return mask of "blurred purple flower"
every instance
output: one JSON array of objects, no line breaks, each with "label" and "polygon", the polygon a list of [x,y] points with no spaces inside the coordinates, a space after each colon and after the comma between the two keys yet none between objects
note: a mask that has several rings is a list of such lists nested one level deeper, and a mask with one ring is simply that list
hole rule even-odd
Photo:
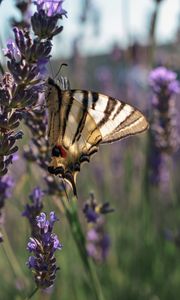
[{"label": "blurred purple flower", "polygon": [[179,229],[175,232],[173,232],[173,231],[169,229],[165,229],[163,232],[164,238],[169,241],[174,243],[176,247],[180,248],[180,229]]},{"label": "blurred purple flower", "polygon": [[14,185],[14,181],[13,181],[12,177],[5,175],[7,176],[1,177],[0,178],[0,208],[1,210],[4,205],[4,203],[5,199],[10,198],[12,194],[12,188]]},{"label": "blurred purple flower", "polygon": [[149,79],[150,85],[152,87],[154,94],[152,98],[152,111],[150,131],[150,147],[151,147],[149,159],[151,172],[150,177],[152,183],[167,188],[170,177],[168,169],[168,165],[170,158],[171,154],[177,150],[180,144],[180,139],[178,134],[177,125],[177,118],[175,104],[175,94],[180,93],[180,85],[176,78],[176,73],[163,67],[159,67],[151,71]]},{"label": "blurred purple flower", "polygon": [[37,222],[36,218],[39,214],[43,208],[42,197],[43,199],[44,193],[39,187],[36,187],[30,195],[29,198],[31,202],[31,204],[26,204],[25,209],[21,215],[27,217],[31,226],[32,236],[36,236],[37,226]]},{"label": "blurred purple flower", "polygon": [[104,227],[104,221],[102,217],[101,216],[94,227],[89,229],[87,233],[86,240],[86,244],[87,254],[92,257],[94,261],[99,263],[105,261],[105,260],[107,257],[110,246],[110,239],[109,235],[105,232]]},{"label": "blurred purple flower", "polygon": [[99,216],[99,214],[95,211],[95,207],[93,205],[89,205],[89,203],[85,203],[84,206],[83,211],[87,220],[88,224],[90,222],[95,223],[97,220]]},{"label": "blurred purple flower", "polygon": [[150,72],[149,81],[151,88],[152,86],[153,91],[159,95],[163,94],[167,96],[178,93],[180,92],[180,85],[178,81],[176,80],[177,76],[176,73],[163,67],[159,67]]},{"label": "blurred purple flower", "polygon": [[[5,202],[6,199],[11,197],[12,193],[12,187],[14,186],[14,182],[12,178],[12,177],[5,175],[7,176],[1,177],[0,178],[0,225],[3,225],[4,223],[4,213],[3,209]],[[0,242],[3,242],[3,237],[0,231]]]},{"label": "blurred purple flower", "polygon": [[87,231],[86,238],[86,246],[87,254],[92,257],[95,262],[101,262],[105,260],[108,254],[108,252],[110,245],[110,240],[109,236],[105,231],[105,221],[103,215],[104,214],[114,211],[109,207],[109,203],[106,203],[101,205],[97,204],[93,194],[90,194],[90,200],[86,201],[84,205],[83,211],[87,220],[89,228]]},{"label": "blurred purple flower", "polygon": [[109,203],[107,202],[103,204],[97,204],[96,199],[95,201],[94,195],[92,192],[90,195],[90,199],[87,200],[84,205],[83,210],[84,213],[86,217],[88,223],[96,223],[101,214],[105,214],[114,211],[115,210],[109,207]]},{"label": "blurred purple flower", "polygon": [[34,254],[29,257],[27,264],[29,268],[33,270],[34,275],[36,284],[40,288],[45,289],[53,285],[55,280],[56,272],[59,269],[56,265],[56,260],[54,254],[56,250],[61,250],[62,246],[57,236],[53,232],[52,234],[54,223],[58,220],[54,212],[51,212],[48,220],[45,213],[41,213],[40,215],[36,217],[37,231],[37,238],[30,238],[27,247],[28,251]]}]

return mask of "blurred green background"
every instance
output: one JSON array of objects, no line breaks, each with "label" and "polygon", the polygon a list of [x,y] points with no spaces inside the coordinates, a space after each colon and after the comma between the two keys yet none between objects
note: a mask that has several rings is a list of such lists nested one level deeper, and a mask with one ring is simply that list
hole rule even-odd
[{"label": "blurred green background", "polygon": [[[180,161],[179,150],[171,157],[170,178],[168,185],[168,194],[163,193],[160,189],[149,184],[148,189],[146,180],[147,168],[148,142],[148,132],[111,145],[102,146],[96,156],[92,159],[90,164],[85,165],[78,176],[77,187],[79,199],[77,204],[79,216],[84,234],[86,230],[86,224],[82,211],[83,203],[92,191],[99,203],[109,201],[115,212],[106,216],[106,229],[110,236],[111,246],[106,262],[94,266],[106,300],[177,300],[180,296],[180,251],[178,241],[178,233],[180,226],[180,190],[179,173]],[[148,85],[148,75],[151,69],[158,65],[164,65],[180,74],[180,4],[175,0],[156,1],[147,1],[149,6],[139,15],[142,1],[137,1],[137,9],[131,23],[132,11],[132,1],[122,1],[119,8],[117,1],[111,1],[111,8],[104,18],[105,7],[108,1],[82,1],[77,5],[68,1],[64,1],[64,9],[71,12],[64,24],[65,29],[62,36],[56,40],[50,69],[55,74],[61,62],[68,63],[68,67],[63,69],[63,75],[68,76],[72,88],[83,89],[98,91],[127,102],[136,106],[148,116],[151,111],[151,102],[152,92]],[[38,166],[25,162],[21,155],[24,146],[28,144],[31,134],[23,127],[26,133],[23,140],[19,143],[20,151],[20,158],[13,163],[10,172],[16,182],[12,197],[6,201],[5,212],[5,242],[0,247],[0,268],[1,272],[0,289],[0,299],[23,299],[33,289],[33,276],[25,264],[28,257],[26,247],[30,234],[30,230],[27,220],[21,216],[25,204],[28,200],[28,196],[36,185],[44,188],[43,175]],[[84,268],[72,236],[70,228],[63,212],[59,212],[57,201],[49,197],[45,197],[43,210],[47,212],[55,210],[60,218],[60,223],[56,225],[55,230],[64,246],[62,251],[56,254],[59,267],[55,284],[51,291],[45,292],[38,292],[33,299],[89,300],[96,299],[91,283]],[[141,14],[146,20],[142,33],[136,28]],[[164,7],[170,3],[178,9],[172,11]],[[161,11],[169,10],[168,18],[163,18]],[[2,33],[4,42],[10,31],[7,26],[7,31]],[[172,234],[171,240],[167,239],[165,233],[168,229]],[[176,101],[177,115],[180,107],[178,95]],[[169,27],[173,29],[166,36],[164,32]],[[1,8],[7,10],[6,5],[2,3]],[[116,20],[117,6],[120,11]],[[104,46],[98,44],[98,38]],[[115,32],[111,38],[111,30]],[[11,13],[17,14],[15,9]]]}]

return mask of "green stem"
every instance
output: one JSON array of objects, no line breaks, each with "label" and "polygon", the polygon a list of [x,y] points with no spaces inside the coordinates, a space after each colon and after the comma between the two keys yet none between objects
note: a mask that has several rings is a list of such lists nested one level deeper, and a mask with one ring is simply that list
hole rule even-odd
[{"label": "green stem", "polygon": [[91,278],[94,288],[96,294],[97,300],[104,300],[104,295],[103,295],[101,286],[97,275],[96,271],[92,262],[89,262],[90,271],[89,274]]},{"label": "green stem", "polygon": [[104,298],[100,284],[94,267],[87,255],[86,248],[86,244],[84,235],[82,231],[77,212],[77,205],[76,203],[77,199],[72,199],[71,204],[67,203],[66,199],[61,198],[61,201],[66,214],[67,219],[70,226],[71,232],[71,233],[75,242],[83,263],[85,269],[90,278],[90,282],[92,283],[92,287],[95,294],[97,300],[104,300]]},{"label": "green stem", "polygon": [[150,141],[150,132],[148,132],[146,141],[145,150],[145,157],[144,172],[142,188],[143,192],[142,195],[145,195],[146,202],[149,203],[150,201],[150,187],[149,172],[149,168],[150,152],[150,146],[151,148]]},{"label": "green stem", "polygon": [[28,300],[32,298],[38,290],[40,288],[36,287],[33,291],[25,300]]},{"label": "green stem", "polygon": [[22,271],[18,261],[12,249],[11,245],[9,241],[8,236],[4,227],[2,227],[2,233],[4,238],[4,242],[2,244],[4,251],[7,257],[11,267],[16,277],[24,278],[24,275]]}]

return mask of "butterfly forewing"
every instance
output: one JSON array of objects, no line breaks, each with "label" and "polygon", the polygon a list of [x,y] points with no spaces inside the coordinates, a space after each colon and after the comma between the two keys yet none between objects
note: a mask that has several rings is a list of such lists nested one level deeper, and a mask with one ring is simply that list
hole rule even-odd
[{"label": "butterfly forewing", "polygon": [[[147,129],[148,123],[146,119],[142,113],[138,110],[130,105],[116,99],[100,94],[88,92],[88,112],[92,117],[96,123],[100,131],[102,138],[101,143],[106,143],[115,141],[125,137],[131,135],[142,132]],[[85,92],[77,90],[72,91],[74,100],[75,100],[82,105],[83,99],[85,96]]]},{"label": "butterfly forewing", "polygon": [[93,92],[88,91],[74,90],[62,91],[58,85],[51,79],[48,86],[47,97],[47,101],[49,120],[48,131],[49,141],[52,148],[52,160],[50,164],[49,171],[55,175],[59,175],[71,183],[74,192],[76,195],[75,177],[80,168],[81,163],[85,161],[89,161],[91,155],[98,151],[99,144],[104,143],[109,143],[134,134],[144,131],[148,126],[146,119],[142,113],[133,107],[114,98]]}]

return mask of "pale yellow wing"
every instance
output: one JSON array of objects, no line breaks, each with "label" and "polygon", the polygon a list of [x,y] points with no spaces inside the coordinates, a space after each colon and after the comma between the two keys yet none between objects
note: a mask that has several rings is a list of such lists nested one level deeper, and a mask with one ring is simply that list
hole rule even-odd
[{"label": "pale yellow wing", "polygon": [[98,151],[99,145],[101,143],[110,143],[130,135],[142,132],[147,129],[148,123],[143,114],[138,110],[132,106],[116,99],[101,94],[85,91],[76,90],[62,91],[60,88],[52,79],[48,89],[47,100],[48,112],[49,118],[48,133],[50,145],[52,146],[52,159],[48,170],[53,174],[58,175],[70,182],[73,188],[74,194],[76,194],[75,178],[78,171],[80,171],[80,166],[82,162],[89,161],[91,155]]},{"label": "pale yellow wing", "polygon": [[[87,111],[93,119],[96,125],[100,132],[102,138],[101,143],[108,143],[116,141],[125,137],[139,133],[145,131],[148,127],[148,123],[145,117],[139,110],[132,106],[121,101],[105,95],[91,92],[76,90],[64,92],[64,102],[68,102],[69,96],[73,99],[74,106],[76,102],[77,109],[84,110],[84,115]],[[83,133],[85,126],[84,128],[77,132],[74,136],[74,140],[76,140],[78,134]],[[94,141],[92,136],[91,143]]]}]

